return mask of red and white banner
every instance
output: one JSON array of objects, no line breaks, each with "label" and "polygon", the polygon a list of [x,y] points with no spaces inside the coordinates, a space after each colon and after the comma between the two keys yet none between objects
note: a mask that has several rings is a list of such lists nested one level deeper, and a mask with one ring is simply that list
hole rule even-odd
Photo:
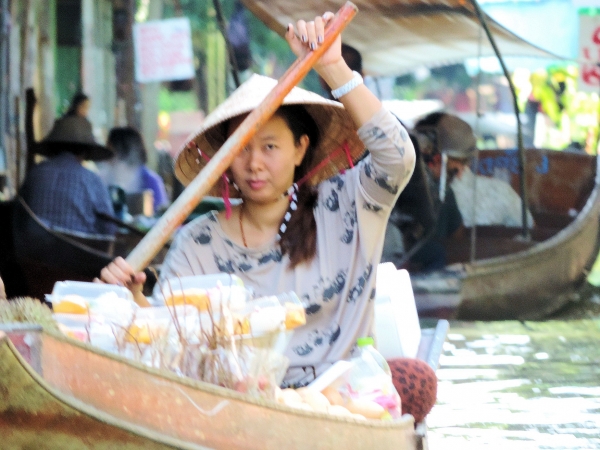
[{"label": "red and white banner", "polygon": [[135,63],[136,81],[142,83],[149,82],[188,79],[194,77],[194,70],[190,23],[188,18],[175,18],[171,19],[134,24],[133,30],[135,57]]},{"label": "red and white banner", "polygon": [[580,65],[578,85],[578,90],[592,92],[600,93],[600,15],[593,16],[580,14],[579,18],[580,22],[579,45],[579,61]]}]

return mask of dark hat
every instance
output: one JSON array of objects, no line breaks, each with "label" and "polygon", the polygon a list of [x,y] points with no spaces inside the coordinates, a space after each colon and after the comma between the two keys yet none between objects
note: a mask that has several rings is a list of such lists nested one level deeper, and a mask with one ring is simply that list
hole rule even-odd
[{"label": "dark hat", "polygon": [[114,152],[108,148],[97,143],[92,132],[92,125],[86,118],[79,116],[66,116],[55,121],[53,128],[45,138],[36,145],[35,152],[45,156],[52,157],[64,151],[69,151],[76,154],[82,154],[86,160],[98,161],[108,159],[114,156]]},{"label": "dark hat", "polygon": [[438,138],[438,142],[440,150],[447,153],[450,158],[469,159],[473,157],[476,149],[476,140],[472,128],[468,123],[456,116],[447,113],[440,121],[437,128]]},{"label": "dark hat", "polygon": [[414,130],[417,133],[423,133],[434,132],[435,149],[440,152],[446,153],[449,157],[459,159],[469,159],[473,157],[476,149],[476,139],[473,130],[469,124],[455,115],[444,113],[433,113],[437,115],[435,124],[425,119],[416,124]]}]

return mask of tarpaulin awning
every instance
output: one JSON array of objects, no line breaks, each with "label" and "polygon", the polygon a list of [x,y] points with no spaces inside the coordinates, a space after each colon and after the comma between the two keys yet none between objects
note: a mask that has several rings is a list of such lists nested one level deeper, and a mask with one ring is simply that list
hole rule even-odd
[{"label": "tarpaulin awning", "polygon": [[[494,52],[470,2],[463,0],[428,1],[420,0],[354,0],[354,4],[358,7],[358,13],[343,33],[343,41],[361,51],[365,74],[374,76],[397,75],[409,72],[420,66],[434,67],[461,62],[468,58],[482,56],[495,56]],[[281,35],[285,32],[288,23],[294,23],[299,19],[307,20],[326,11],[336,12],[343,3],[338,0],[242,0],[245,6],[269,27]],[[561,58],[526,41],[505,28],[489,17],[485,16],[502,56],[518,56],[552,58]]]}]

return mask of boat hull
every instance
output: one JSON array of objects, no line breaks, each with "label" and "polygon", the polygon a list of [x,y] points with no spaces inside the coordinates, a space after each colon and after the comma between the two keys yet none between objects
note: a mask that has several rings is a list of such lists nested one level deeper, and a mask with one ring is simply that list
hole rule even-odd
[{"label": "boat hull", "polygon": [[[391,449],[398,450],[424,448],[424,436],[416,433],[412,416],[405,416],[393,422],[363,421],[298,410],[271,402],[249,399],[241,394],[212,385],[171,375],[101,351],[61,336],[45,332],[10,332],[10,338],[0,330],[0,393],[0,427],[4,441],[11,448],[21,448],[20,443],[24,442],[38,448],[136,448],[297,449]],[[54,444],[60,439],[73,445],[69,447]],[[29,353],[29,364],[23,357]],[[18,352],[12,340],[21,348]]]}]

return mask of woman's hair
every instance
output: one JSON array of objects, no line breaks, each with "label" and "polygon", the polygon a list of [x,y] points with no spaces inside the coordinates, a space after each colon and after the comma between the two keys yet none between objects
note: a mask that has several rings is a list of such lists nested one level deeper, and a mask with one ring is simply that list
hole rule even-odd
[{"label": "woman's hair", "polygon": [[[283,254],[289,254],[290,262],[290,268],[294,268],[301,263],[310,261],[315,257],[317,248],[317,229],[313,211],[318,199],[318,193],[316,188],[305,183],[299,186],[298,195],[298,205],[297,210],[293,212],[281,239],[280,243]],[[300,165],[296,167],[294,175],[294,182],[298,181],[308,173],[313,165],[314,155],[314,149],[318,144],[320,136],[318,127],[313,118],[302,105],[284,105],[278,109],[275,115],[282,118],[287,124],[293,135],[295,144],[298,145],[302,136],[307,135],[309,139],[309,146]]]},{"label": "woman's hair", "polygon": [[89,97],[85,94],[81,92],[77,92],[73,97],[70,104],[69,108],[65,114],[65,116],[72,116],[77,115],[77,110],[80,105],[84,102],[89,100]]},{"label": "woman's hair", "polygon": [[115,151],[116,158],[123,161],[132,166],[139,166],[147,163],[147,154],[142,137],[138,131],[131,127],[117,127],[110,130],[107,141],[107,145]]}]

